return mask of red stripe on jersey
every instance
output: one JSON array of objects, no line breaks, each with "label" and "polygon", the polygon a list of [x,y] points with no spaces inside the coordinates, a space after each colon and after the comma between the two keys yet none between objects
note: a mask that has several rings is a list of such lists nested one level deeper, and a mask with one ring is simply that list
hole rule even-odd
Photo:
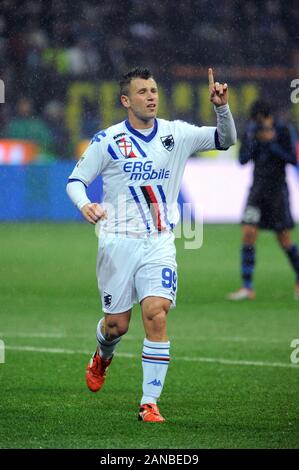
[{"label": "red stripe on jersey", "polygon": [[[151,186],[144,186],[147,192],[151,202],[151,212],[153,209],[155,218],[153,217],[155,224],[159,232],[160,231],[162,230],[161,221],[161,215],[158,202],[156,198],[155,194]],[[165,228],[164,226],[163,229]]]}]

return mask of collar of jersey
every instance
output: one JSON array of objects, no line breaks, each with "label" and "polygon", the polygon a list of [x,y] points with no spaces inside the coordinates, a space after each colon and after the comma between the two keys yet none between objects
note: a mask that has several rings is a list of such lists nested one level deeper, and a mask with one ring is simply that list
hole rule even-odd
[{"label": "collar of jersey", "polygon": [[128,130],[137,137],[144,141],[148,143],[149,142],[154,138],[157,132],[158,126],[157,119],[154,119],[154,127],[152,131],[148,136],[144,135],[140,132],[133,128],[128,120],[125,121],[125,124]]}]

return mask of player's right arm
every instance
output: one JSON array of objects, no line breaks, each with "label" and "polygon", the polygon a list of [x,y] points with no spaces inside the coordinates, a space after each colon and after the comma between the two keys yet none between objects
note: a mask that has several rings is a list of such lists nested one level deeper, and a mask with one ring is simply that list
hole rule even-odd
[{"label": "player's right arm", "polygon": [[81,212],[85,219],[90,223],[94,225],[100,220],[103,219],[107,219],[107,212],[102,207],[99,203],[87,203],[81,208]]},{"label": "player's right arm", "polygon": [[248,122],[244,135],[242,139],[238,159],[239,157],[239,162],[243,165],[247,163],[251,160],[255,160],[258,150],[258,143],[256,137],[256,133],[257,127],[254,122]]},{"label": "player's right arm", "polygon": [[84,217],[89,223],[94,224],[99,220],[108,216],[106,212],[99,203],[92,203],[89,199],[86,193],[86,189],[91,182],[102,172],[107,163],[106,157],[102,150],[100,143],[96,141],[92,140],[89,146],[75,167],[68,180],[68,183],[66,189],[67,193],[72,201],[78,208]]}]

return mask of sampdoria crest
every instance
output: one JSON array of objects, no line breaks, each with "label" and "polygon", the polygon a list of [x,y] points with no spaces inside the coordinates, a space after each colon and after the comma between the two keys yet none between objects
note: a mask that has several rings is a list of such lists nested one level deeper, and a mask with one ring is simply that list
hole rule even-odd
[{"label": "sampdoria crest", "polygon": [[169,151],[171,151],[174,147],[174,139],[172,135],[169,135],[161,137],[161,140],[164,147]]}]

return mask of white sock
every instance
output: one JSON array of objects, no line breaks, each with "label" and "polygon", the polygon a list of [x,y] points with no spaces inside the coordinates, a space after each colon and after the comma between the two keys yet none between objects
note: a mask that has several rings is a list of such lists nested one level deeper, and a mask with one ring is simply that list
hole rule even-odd
[{"label": "white sock", "polygon": [[156,404],[161,394],[169,364],[169,354],[170,342],[155,342],[149,341],[145,337],[142,356],[143,376],[143,395],[140,404],[152,403]]},{"label": "white sock", "polygon": [[102,332],[102,325],[104,321],[103,317],[99,322],[97,326],[96,336],[99,347],[99,353],[101,357],[105,360],[110,359],[113,355],[116,346],[121,339],[121,337],[115,339],[111,341],[107,340]]}]

